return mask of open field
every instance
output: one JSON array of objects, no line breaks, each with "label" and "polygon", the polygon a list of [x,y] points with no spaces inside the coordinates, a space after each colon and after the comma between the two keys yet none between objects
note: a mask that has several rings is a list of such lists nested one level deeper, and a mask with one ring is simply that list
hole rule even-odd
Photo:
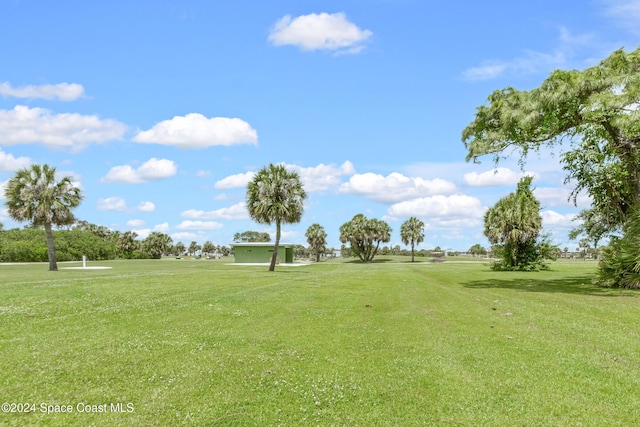
[{"label": "open field", "polygon": [[[550,271],[535,273],[492,272],[483,262],[408,263],[398,258],[383,258],[369,265],[339,261],[266,272],[266,267],[237,267],[221,261],[160,260],[95,262],[113,269],[46,271],[46,265],[0,265],[0,400],[24,412],[26,403],[31,413],[0,413],[0,426],[192,426],[316,425],[327,426],[628,426],[640,423],[640,292],[593,288],[589,278],[596,263],[580,261],[555,263]],[[42,413],[50,406],[54,410],[70,409],[70,413]]]}]

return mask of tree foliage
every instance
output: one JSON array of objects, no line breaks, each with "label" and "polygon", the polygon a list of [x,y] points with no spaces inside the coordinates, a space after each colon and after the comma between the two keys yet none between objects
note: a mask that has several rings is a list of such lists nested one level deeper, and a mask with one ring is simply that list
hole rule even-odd
[{"label": "tree foliage", "polygon": [[[70,230],[53,230],[57,261],[79,261],[84,255],[89,260],[106,260],[115,258],[115,246],[108,240],[103,239],[90,232],[74,228]],[[46,262],[48,258],[44,228],[13,229],[0,231],[0,262]]]},{"label": "tree foliage", "polygon": [[492,155],[497,163],[511,146],[521,149],[523,160],[529,151],[538,149],[544,145],[558,145],[565,141],[570,143],[562,155],[563,165],[568,174],[566,179],[576,184],[572,194],[574,201],[580,191],[585,190],[593,199],[593,208],[607,218],[610,230],[623,225],[630,207],[635,205],[640,197],[640,111],[637,106],[640,101],[640,48],[632,52],[616,51],[598,65],[581,71],[556,70],[539,87],[529,91],[521,91],[511,88],[495,91],[488,97],[489,105],[480,106],[477,110],[475,120],[464,129],[462,137],[468,151],[467,160],[476,160],[483,155]]},{"label": "tree foliage", "polygon": [[366,218],[363,214],[357,214],[349,221],[340,227],[340,241],[343,243],[349,243],[351,253],[356,256],[363,262],[371,262],[377,253],[381,243],[389,242],[392,229],[386,222],[374,218],[370,219]]},{"label": "tree foliage", "polygon": [[286,223],[296,223],[300,222],[304,209],[304,201],[307,196],[298,173],[289,170],[283,165],[270,164],[257,172],[247,186],[246,203],[249,214],[256,222],[263,224],[276,224],[276,234],[273,254],[270,265],[269,271],[274,271],[278,253],[278,248],[281,236],[281,224]]},{"label": "tree foliage", "polygon": [[127,231],[123,233],[118,232],[114,233],[113,237],[115,241],[118,253],[118,257],[126,259],[130,259],[135,258],[134,253],[140,249],[140,241],[137,240],[138,234],[134,231]]},{"label": "tree foliage", "polygon": [[202,246],[202,252],[209,255],[210,254],[214,253],[216,250],[216,248],[214,244],[210,241],[205,241]]},{"label": "tree foliage", "polygon": [[179,256],[184,254],[186,250],[186,247],[183,242],[179,241],[174,246],[174,255]]},{"label": "tree foliage", "polygon": [[326,243],[327,234],[325,230],[321,225],[316,223],[311,225],[307,230],[305,234],[306,240],[310,247],[310,251],[314,254],[316,258],[316,262],[319,262],[321,254],[325,252],[327,241]]},{"label": "tree foliage", "polygon": [[411,245],[411,252],[412,262],[416,261],[415,260],[415,245],[424,242],[424,222],[415,217],[411,217],[404,222],[401,226],[400,232],[402,241],[405,245]]},{"label": "tree foliage", "polygon": [[[581,71],[556,70],[537,88],[525,92],[512,88],[494,91],[488,98],[489,104],[477,108],[475,119],[463,131],[462,138],[468,151],[467,160],[477,161],[480,156],[492,155],[496,164],[502,158],[509,155],[512,148],[520,150],[522,162],[531,150],[537,150],[544,146],[561,146],[561,160],[567,173],[566,182],[575,184],[572,195],[574,203],[581,192],[586,192],[592,199],[591,214],[597,217],[608,235],[624,229],[629,213],[640,202],[640,56],[640,47],[629,54],[619,49],[595,66]],[[599,229],[583,229],[592,240],[603,235]]]},{"label": "tree foliage", "polygon": [[613,236],[609,245],[603,249],[603,255],[599,265],[599,269],[596,282],[604,287],[640,288],[640,210],[634,209],[625,225],[623,237]]},{"label": "tree foliage", "polygon": [[234,233],[233,241],[238,243],[249,242],[270,242],[271,240],[270,234],[266,232],[250,231],[245,231],[241,233]]},{"label": "tree foliage", "polygon": [[18,170],[14,176],[8,182],[5,189],[6,204],[9,215],[12,219],[22,222],[28,221],[33,227],[44,227],[49,265],[49,270],[57,271],[57,262],[52,227],[73,224],[75,220],[72,210],[78,206],[83,198],[81,190],[73,184],[71,177],[66,176],[56,180],[56,169],[48,165],[31,164],[31,166]]},{"label": "tree foliage", "polygon": [[149,234],[142,242],[141,247],[145,253],[149,254],[153,259],[160,259],[162,255],[169,253],[173,240],[169,235],[160,232],[154,231]]},{"label": "tree foliage", "polygon": [[549,252],[549,242],[545,239],[538,241],[542,227],[542,219],[540,215],[540,204],[533,194],[531,187],[532,176],[524,176],[518,184],[517,190],[504,197],[485,213],[484,222],[484,233],[497,251],[501,261],[493,265],[495,269],[514,270],[533,270],[545,267],[544,259],[551,256]]},{"label": "tree foliage", "polygon": [[477,243],[473,245],[467,250],[467,252],[472,254],[474,257],[480,255],[485,255],[487,254],[487,250],[481,244]]}]

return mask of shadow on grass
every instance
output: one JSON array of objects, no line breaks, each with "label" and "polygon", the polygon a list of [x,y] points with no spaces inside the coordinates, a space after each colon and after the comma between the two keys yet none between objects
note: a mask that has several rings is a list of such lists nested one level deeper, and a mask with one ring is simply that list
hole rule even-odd
[{"label": "shadow on grass", "polygon": [[360,260],[361,259],[356,259],[344,262],[346,263],[344,264],[360,264],[364,265],[382,263],[393,262],[393,260],[392,259],[384,258],[374,258],[372,261],[365,263]]},{"label": "shadow on grass", "polygon": [[542,278],[528,278],[519,273],[517,277],[508,278],[509,272],[504,272],[507,277],[503,278],[494,278],[483,280],[475,280],[462,283],[464,287],[472,289],[487,289],[492,288],[509,289],[527,292],[561,293],[611,297],[626,296],[640,296],[640,293],[629,289],[615,289],[598,287],[592,283],[593,275],[584,275],[558,279]]}]

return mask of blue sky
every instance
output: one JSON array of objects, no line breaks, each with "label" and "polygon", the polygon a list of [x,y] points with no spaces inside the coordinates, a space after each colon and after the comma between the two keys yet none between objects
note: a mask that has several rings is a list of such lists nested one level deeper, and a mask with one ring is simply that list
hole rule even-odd
[{"label": "blue sky", "polygon": [[[68,1],[0,0],[0,187],[20,168],[32,163],[48,163],[80,185],[86,198],[75,213],[81,219],[120,231],[134,230],[143,238],[153,230],[169,234],[175,241],[230,244],[235,233],[250,230],[274,232],[274,228],[251,222],[244,205],[246,184],[256,170],[270,163],[283,163],[299,172],[309,195],[301,223],[283,227],[283,241],[305,244],[304,232],[314,222],[326,227],[329,246],[339,247],[339,227],[358,213],[386,220],[394,230],[390,244],[400,244],[399,225],[412,215],[426,222],[424,246],[465,250],[475,243],[489,245],[482,233],[483,212],[512,190],[522,173],[533,173],[545,227],[558,245],[576,247],[567,237],[573,215],[590,204],[588,197],[580,197],[578,208],[566,201],[570,191],[556,157],[546,153],[530,158],[522,172],[515,159],[504,162],[497,174],[489,157],[480,164],[466,164],[461,132],[492,91],[510,86],[524,90],[536,87],[555,69],[581,69],[595,64],[616,49],[634,50],[640,43],[640,0],[606,0],[514,2],[494,1],[343,0],[203,1]],[[0,218],[6,228],[23,226],[10,220],[3,205]]]}]

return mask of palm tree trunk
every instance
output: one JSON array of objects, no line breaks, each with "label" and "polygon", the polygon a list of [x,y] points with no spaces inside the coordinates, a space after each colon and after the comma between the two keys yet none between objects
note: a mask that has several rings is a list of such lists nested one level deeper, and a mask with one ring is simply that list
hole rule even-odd
[{"label": "palm tree trunk", "polygon": [[281,235],[281,231],[280,222],[276,220],[276,237],[275,242],[274,249],[269,270],[270,271],[274,271],[278,253],[278,249]]},{"label": "palm tree trunk", "polygon": [[412,250],[411,248],[412,261],[411,261],[412,263],[415,262],[414,258],[415,252],[414,247],[415,245],[413,239],[412,241]]},{"label": "palm tree trunk", "polygon": [[52,227],[50,223],[45,223],[44,227],[45,231],[47,246],[48,253],[49,271],[58,271],[53,236],[52,231]]}]

